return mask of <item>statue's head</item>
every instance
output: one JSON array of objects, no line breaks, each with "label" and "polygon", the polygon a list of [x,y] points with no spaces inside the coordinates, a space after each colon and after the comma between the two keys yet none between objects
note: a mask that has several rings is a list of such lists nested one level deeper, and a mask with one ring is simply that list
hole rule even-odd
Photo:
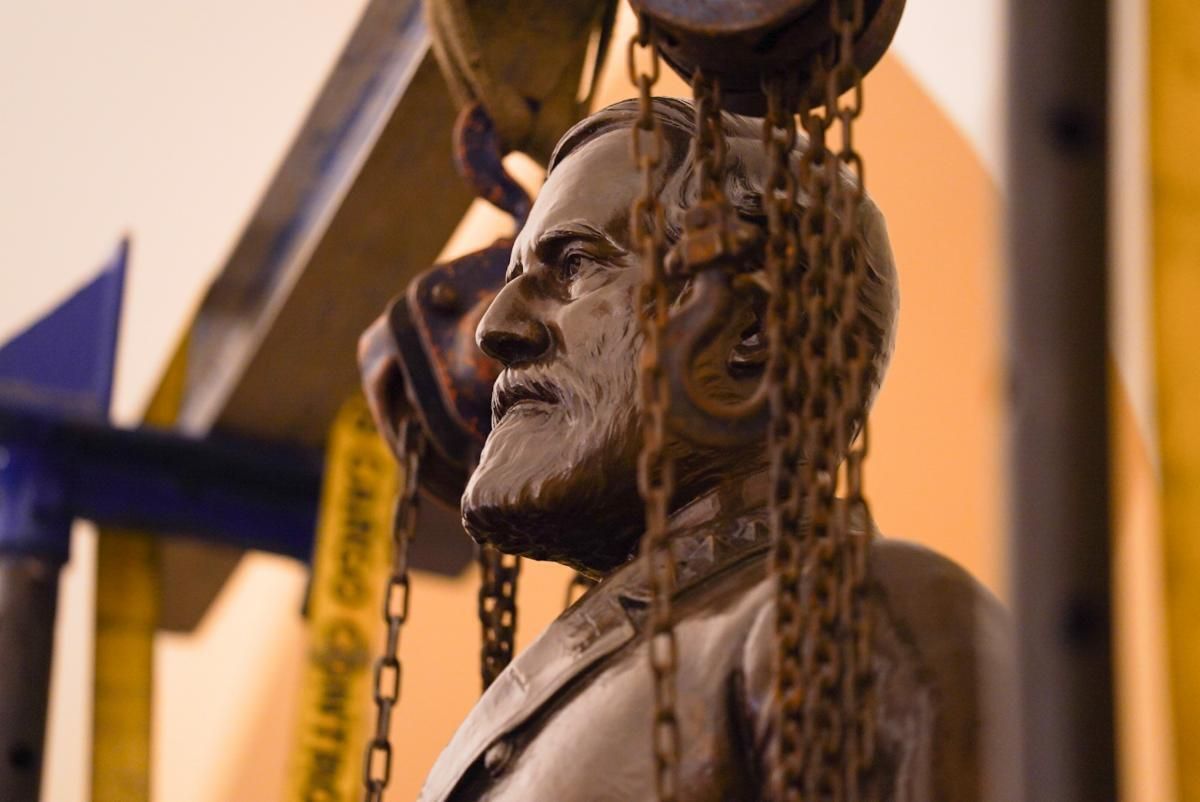
[{"label": "statue's head", "polygon": [[[505,285],[481,321],[476,334],[482,350],[504,365],[493,391],[493,428],[461,502],[467,531],[506,552],[561,562],[593,572],[604,572],[626,561],[636,550],[643,527],[643,506],[637,493],[636,466],[640,448],[638,358],[641,341],[636,301],[642,276],[638,248],[631,240],[630,207],[642,191],[642,178],[630,155],[631,130],[637,118],[637,104],[627,100],[588,117],[564,135],[551,159],[547,179],[514,246]],[[760,329],[762,299],[742,298],[717,341],[702,354],[696,366],[727,400],[750,396],[760,380],[765,346]],[[870,278],[862,288],[862,308],[872,330],[876,389],[890,355],[897,307],[895,272],[883,218],[868,200],[861,219]],[[695,184],[687,156],[694,129],[694,113],[687,102],[657,99],[654,111],[663,129],[666,150],[653,182],[665,211],[668,245],[677,241],[683,210],[693,201]],[[676,462],[676,508],[721,485],[765,470],[765,441],[727,450],[702,447],[675,437],[667,445]],[[743,219],[765,227],[760,194],[765,168],[759,121],[726,116],[730,166],[724,190]]]}]

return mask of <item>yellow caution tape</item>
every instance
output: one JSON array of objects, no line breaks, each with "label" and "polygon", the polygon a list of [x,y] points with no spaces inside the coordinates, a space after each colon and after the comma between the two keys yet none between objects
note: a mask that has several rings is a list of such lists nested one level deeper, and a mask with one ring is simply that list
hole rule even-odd
[{"label": "yellow caution tape", "polygon": [[355,396],[340,407],[329,437],[308,604],[308,639],[301,683],[301,699],[289,771],[288,802],[351,802],[361,795],[364,749],[370,725],[372,658],[379,646],[383,629],[381,613],[382,595],[390,567],[392,506],[399,486],[399,469],[375,428],[363,397]]},{"label": "yellow caution tape", "polygon": [[[92,802],[147,802],[150,798],[153,670],[153,643],[159,615],[159,566],[155,533],[103,528],[98,537],[96,577],[92,783]],[[173,422],[180,406],[185,379],[187,340],[186,336],[175,352],[144,417],[147,423],[164,426]]]},{"label": "yellow caution tape", "polygon": [[92,802],[146,802],[150,797],[152,669],[154,634],[158,619],[159,581],[155,536],[141,532],[105,528],[100,534],[97,553],[96,615],[93,725]]},{"label": "yellow caution tape", "polygon": [[1150,132],[1153,217],[1154,279],[1158,412],[1163,488],[1161,504],[1166,554],[1167,612],[1180,801],[1200,801],[1200,323],[1196,313],[1200,306],[1200,160],[1195,156],[1200,134],[1200,4],[1195,0],[1152,0],[1149,6]]}]

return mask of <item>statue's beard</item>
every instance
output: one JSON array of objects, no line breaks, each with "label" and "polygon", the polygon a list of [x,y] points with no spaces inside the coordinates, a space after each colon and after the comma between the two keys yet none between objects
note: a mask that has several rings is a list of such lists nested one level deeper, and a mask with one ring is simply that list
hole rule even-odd
[{"label": "statue's beard", "polygon": [[495,425],[462,499],[464,526],[477,541],[490,544],[507,553],[560,562],[591,573],[603,573],[627,561],[635,553],[643,524],[643,509],[636,486],[636,465],[639,446],[635,359],[638,337],[626,330],[617,342],[604,338],[581,359],[586,375],[565,361],[509,368],[497,383],[497,401],[502,389],[537,388],[539,396],[556,398],[554,404],[542,400],[509,407]]}]

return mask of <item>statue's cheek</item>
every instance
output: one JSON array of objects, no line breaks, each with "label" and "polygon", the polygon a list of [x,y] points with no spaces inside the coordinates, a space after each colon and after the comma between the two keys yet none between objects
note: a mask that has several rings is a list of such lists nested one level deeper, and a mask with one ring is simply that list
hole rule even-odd
[{"label": "statue's cheek", "polygon": [[632,311],[625,299],[625,293],[616,291],[611,287],[603,287],[587,294],[563,308],[560,320],[561,329],[568,338],[578,338],[584,341],[622,329],[627,321],[633,318]]}]

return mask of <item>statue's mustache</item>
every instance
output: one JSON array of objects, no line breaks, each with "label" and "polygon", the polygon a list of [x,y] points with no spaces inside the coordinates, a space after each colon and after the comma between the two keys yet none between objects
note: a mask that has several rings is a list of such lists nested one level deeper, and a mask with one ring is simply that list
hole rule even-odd
[{"label": "statue's mustache", "polygon": [[493,421],[493,425],[497,425],[508,411],[518,404],[526,401],[550,404],[561,404],[571,395],[565,392],[559,381],[546,375],[545,369],[537,366],[529,366],[516,369],[512,368],[504,369],[493,386],[491,409]]},{"label": "statue's mustache", "polygon": [[586,419],[615,400],[630,397],[631,402],[636,403],[632,396],[637,376],[631,371],[609,371],[592,369],[591,373],[583,376],[574,366],[560,362],[528,364],[506,368],[500,374],[493,387],[491,408],[494,427],[515,406],[523,402],[540,403],[559,407],[569,419],[578,420]]}]

